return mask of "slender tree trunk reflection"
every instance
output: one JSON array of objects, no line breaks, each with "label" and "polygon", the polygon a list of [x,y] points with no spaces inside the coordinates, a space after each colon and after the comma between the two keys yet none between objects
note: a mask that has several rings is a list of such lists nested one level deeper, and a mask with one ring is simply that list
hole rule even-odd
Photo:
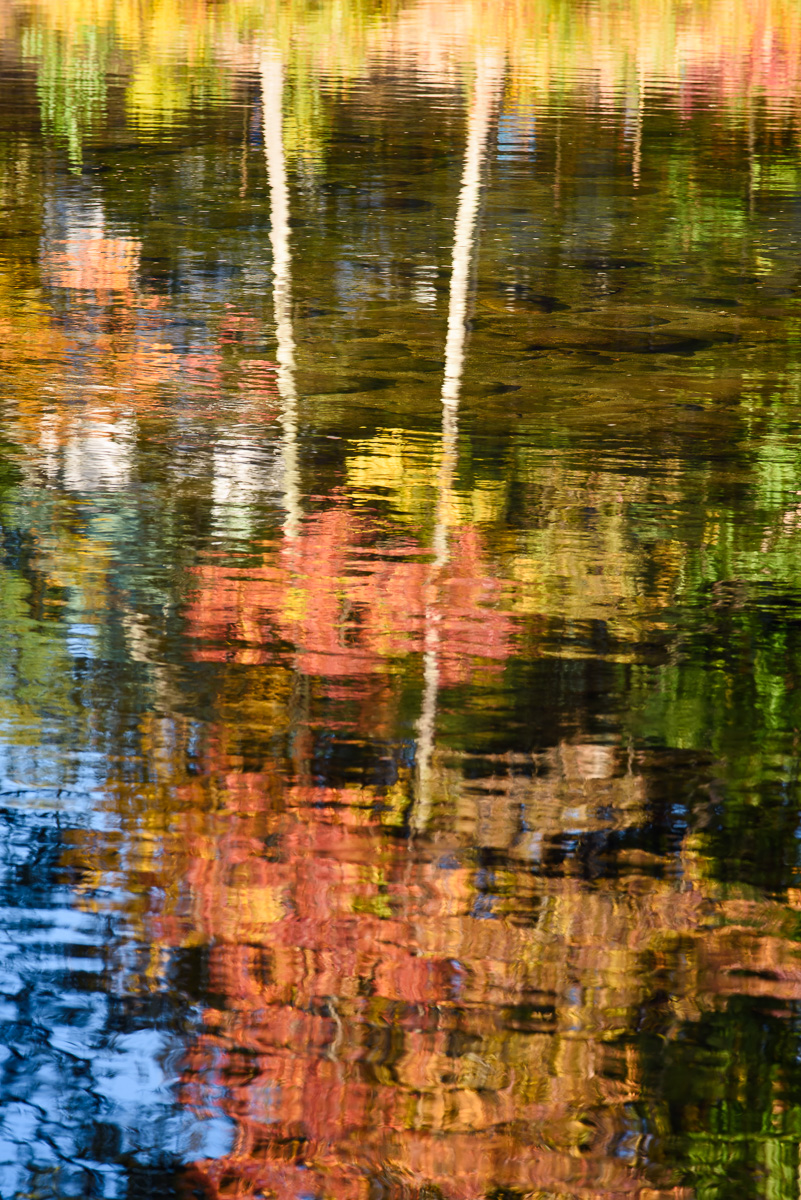
[{"label": "slender tree trunk reflection", "polygon": [[424,645],[424,686],[421,713],[417,728],[417,789],[411,819],[412,830],[422,830],[426,825],[431,811],[432,765],[440,674],[440,628],[439,598],[441,573],[448,559],[448,528],[457,458],[458,408],[465,353],[468,290],[476,252],[481,188],[490,130],[498,105],[502,81],[503,67],[498,55],[485,54],[477,60],[474,92],[468,120],[468,135],[455,224],[442,395],[441,455],[437,489],[437,507],[432,545],[434,554],[426,593]]},{"label": "slender tree trunk reflection", "polygon": [[264,145],[270,192],[271,243],[273,256],[273,298],[277,345],[277,382],[281,405],[283,474],[284,532],[290,541],[297,537],[300,519],[300,493],[297,436],[297,395],[295,383],[295,346],[291,307],[291,253],[289,239],[289,200],[283,132],[283,94],[284,74],[283,63],[277,52],[271,51],[262,55],[261,68]]}]

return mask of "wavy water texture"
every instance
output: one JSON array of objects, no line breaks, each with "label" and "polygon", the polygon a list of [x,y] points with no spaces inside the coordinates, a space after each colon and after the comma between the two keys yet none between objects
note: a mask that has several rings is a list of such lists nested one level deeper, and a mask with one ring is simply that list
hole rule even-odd
[{"label": "wavy water texture", "polygon": [[0,1196],[480,1200],[797,1200],[801,1141],[801,789],[801,425],[800,8],[789,0],[493,0],[13,1],[0,8],[0,1075]]}]

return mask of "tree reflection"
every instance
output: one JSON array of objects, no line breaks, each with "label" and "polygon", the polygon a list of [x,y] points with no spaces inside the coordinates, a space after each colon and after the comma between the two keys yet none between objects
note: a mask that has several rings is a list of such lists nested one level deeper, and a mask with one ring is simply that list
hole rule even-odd
[{"label": "tree reflection", "polygon": [[[6,1001],[15,1037],[1,1085],[14,1104],[28,1062],[35,1162],[8,1118],[18,1194],[101,1194],[92,1173],[113,1160],[115,1187],[170,1187],[173,1153],[190,1195],[490,1197],[797,1195],[799,614],[797,215],[798,8],[781,0],[695,6],[532,3],[54,5],[41,0],[0,14],[29,129],[0,137],[0,199],[10,224],[0,252],[0,360],[4,373],[1,721],[9,902]],[[116,1073],[152,1072],[153,1098],[112,1095]],[[52,1081],[69,1053],[77,1117]],[[46,796],[47,821],[13,815]],[[138,1130],[137,1111],[165,1128]]]}]

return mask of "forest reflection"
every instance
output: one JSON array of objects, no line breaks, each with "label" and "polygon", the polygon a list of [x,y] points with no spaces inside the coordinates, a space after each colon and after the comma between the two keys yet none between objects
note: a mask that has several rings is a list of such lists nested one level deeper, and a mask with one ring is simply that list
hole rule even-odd
[{"label": "forest reflection", "polygon": [[397,2],[15,0],[0,11],[0,364],[3,374],[0,740],[3,950],[0,954],[0,1196],[410,1197],[414,1199],[798,1197],[801,1124],[799,1061],[799,535],[799,82],[801,11],[791,0]]}]

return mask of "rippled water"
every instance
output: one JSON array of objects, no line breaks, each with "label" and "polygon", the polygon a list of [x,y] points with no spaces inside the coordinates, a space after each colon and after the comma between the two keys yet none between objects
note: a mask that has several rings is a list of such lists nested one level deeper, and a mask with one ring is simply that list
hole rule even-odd
[{"label": "rippled water", "polygon": [[801,11],[794,0],[307,0],[8,0],[0,6],[0,594],[0,1197],[273,1197],[279,1200],[789,1199],[799,1197],[801,1115]]}]

